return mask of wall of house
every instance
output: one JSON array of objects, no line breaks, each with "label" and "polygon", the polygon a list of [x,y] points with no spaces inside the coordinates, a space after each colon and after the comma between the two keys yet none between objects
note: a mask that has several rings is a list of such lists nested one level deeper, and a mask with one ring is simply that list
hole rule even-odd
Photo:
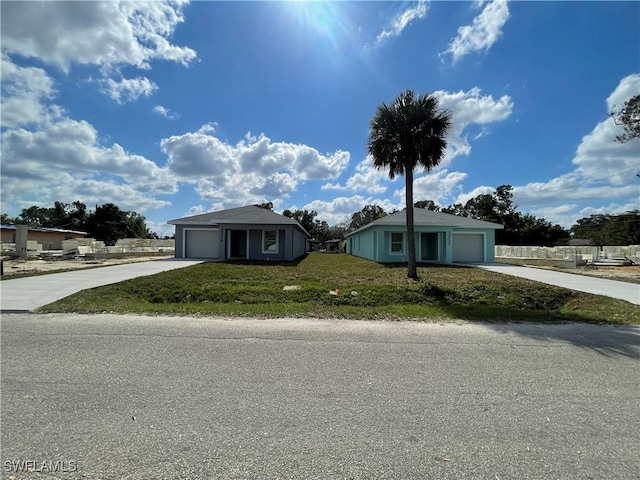
[{"label": "wall of house", "polygon": [[[272,261],[292,261],[306,253],[307,245],[307,238],[299,229],[292,226],[274,225],[265,225],[263,228],[250,230],[250,246],[249,257],[251,260]],[[263,253],[263,230],[278,230],[278,254]]]},{"label": "wall of house", "polygon": [[[382,263],[408,262],[408,251],[406,237],[406,227],[400,226],[382,226],[371,228],[348,237],[347,242],[347,253]],[[463,231],[485,234],[485,256],[486,262],[494,262],[495,233],[493,229],[463,229],[458,230],[451,227],[425,226],[415,226],[416,259],[420,263],[421,241],[421,233],[438,233],[438,262],[451,264],[453,260],[453,232]],[[403,250],[401,254],[391,252],[391,232],[399,232],[404,233],[404,241]]]},{"label": "wall of house", "polygon": [[486,229],[482,231],[485,233],[485,262],[490,263],[495,262],[495,230],[491,229]]},{"label": "wall of house", "polygon": [[[70,239],[84,238],[84,235],[75,233],[53,232],[30,230],[28,232],[28,240],[37,242],[42,245],[43,250],[62,250],[62,241]],[[16,229],[2,229],[1,236],[1,243],[15,243]]]},{"label": "wall of house", "polygon": [[292,229],[292,260],[299,258],[307,253],[307,236],[302,233],[301,231],[296,228]]},{"label": "wall of house", "polygon": [[363,258],[375,261],[378,261],[376,257],[377,244],[379,239],[375,233],[375,229],[368,229],[348,237],[347,242],[347,253]]}]

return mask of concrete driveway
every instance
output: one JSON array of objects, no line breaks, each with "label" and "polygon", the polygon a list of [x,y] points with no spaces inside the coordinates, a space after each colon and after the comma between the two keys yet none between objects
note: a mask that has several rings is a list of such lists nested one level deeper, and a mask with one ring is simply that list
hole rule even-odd
[{"label": "concrete driveway", "polygon": [[202,260],[168,259],[150,261],[102,267],[93,269],[78,270],[61,273],[6,280],[0,282],[0,308],[2,312],[22,312],[31,311],[82,290],[119,282],[129,279],[156,274],[165,271],[182,268],[201,263]]},{"label": "concrete driveway", "polygon": [[497,264],[481,264],[475,265],[476,267],[495,272],[528,279],[552,285],[589,293],[625,300],[634,304],[640,305],[640,285],[636,284],[605,279],[575,274],[565,273],[542,269],[506,264]]}]

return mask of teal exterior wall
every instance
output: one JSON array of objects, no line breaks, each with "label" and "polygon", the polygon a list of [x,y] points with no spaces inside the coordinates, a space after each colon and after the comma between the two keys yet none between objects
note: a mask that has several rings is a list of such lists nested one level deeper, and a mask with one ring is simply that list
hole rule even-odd
[{"label": "teal exterior wall", "polygon": [[[372,227],[351,235],[347,237],[347,253],[381,263],[404,263],[408,261],[408,256],[406,236],[406,227],[402,226],[385,225]],[[428,262],[449,264],[453,263],[453,234],[462,232],[484,234],[484,262],[495,262],[494,252],[495,246],[495,229],[482,229],[429,226],[415,226],[416,261],[428,263]],[[392,232],[403,233],[403,252],[392,252]]]}]

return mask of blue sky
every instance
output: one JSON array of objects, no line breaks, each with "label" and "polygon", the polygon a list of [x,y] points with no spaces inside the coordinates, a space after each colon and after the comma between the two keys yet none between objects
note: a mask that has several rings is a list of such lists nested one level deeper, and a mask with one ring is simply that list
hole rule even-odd
[{"label": "blue sky", "polygon": [[442,205],[463,201],[503,184],[512,184],[518,209],[569,226],[577,219],[595,213],[614,213],[640,208],[640,138],[621,145],[613,140],[619,129],[606,113],[640,91],[640,2],[504,2],[487,2],[71,2],[1,2],[2,93],[2,212],[17,216],[24,207],[82,200],[90,207],[109,202],[145,215],[152,230],[164,235],[173,232],[165,221],[183,216],[271,200],[277,209],[312,209],[332,226],[371,203],[388,210],[404,207],[404,179],[388,180],[386,173],[373,170],[366,149],[369,121],[379,103],[389,102],[406,88],[437,94],[454,119],[447,154],[437,169],[416,174],[414,200],[431,199]]}]

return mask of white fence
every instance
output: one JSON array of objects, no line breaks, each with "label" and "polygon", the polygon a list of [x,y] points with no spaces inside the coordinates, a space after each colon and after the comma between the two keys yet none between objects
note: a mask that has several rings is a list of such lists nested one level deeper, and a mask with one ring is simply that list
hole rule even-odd
[{"label": "white fence", "polygon": [[569,246],[547,247],[517,246],[504,246],[500,245],[495,247],[495,256],[497,262],[501,258],[536,259],[559,260],[571,261],[576,263],[585,262],[592,262],[609,259],[628,258],[640,264],[640,245],[618,246],[605,246],[601,247],[593,246]]},{"label": "white fence", "polygon": [[[62,250],[52,251],[44,251],[43,245],[34,240],[27,240],[27,257],[37,257],[45,253],[57,255],[61,254],[66,256],[75,255],[79,256],[88,255],[133,254],[137,253],[144,254],[173,254],[175,249],[175,240],[171,239],[167,240],[153,239],[139,239],[131,238],[118,240],[115,246],[105,246],[104,242],[96,240],[92,238],[78,238],[80,239],[66,240],[62,241]],[[16,250],[15,243],[2,243],[1,248],[2,252],[8,254],[15,254]]]},{"label": "white fence", "polygon": [[114,246],[107,246],[101,241],[90,238],[63,241],[63,253],[68,254],[74,251],[81,255],[92,254],[121,254],[144,253],[163,253],[172,254],[175,249],[175,240],[145,239],[127,238],[118,240]]}]

